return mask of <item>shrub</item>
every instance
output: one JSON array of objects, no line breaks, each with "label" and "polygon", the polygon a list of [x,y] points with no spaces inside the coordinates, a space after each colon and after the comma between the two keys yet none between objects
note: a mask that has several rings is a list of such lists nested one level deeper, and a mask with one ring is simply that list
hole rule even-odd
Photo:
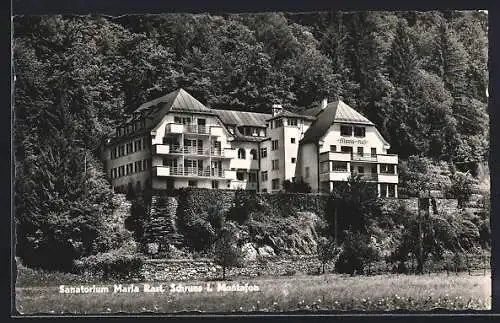
[{"label": "shrub", "polygon": [[121,248],[112,250],[108,252],[93,255],[75,260],[73,264],[73,271],[80,274],[100,277],[106,279],[110,278],[115,279],[140,278],[140,271],[144,263],[144,259],[142,254],[137,253],[137,247],[135,242],[129,241],[129,243],[124,244]]},{"label": "shrub", "polygon": [[344,234],[346,238],[342,246],[342,248],[335,265],[336,271],[340,273],[347,273],[353,275],[356,273],[362,273],[365,265],[369,262],[376,260],[376,252],[369,245],[367,237],[361,234],[357,233],[345,232]]},{"label": "shrub", "polygon": [[235,226],[229,223],[226,223],[220,232],[218,237],[215,243],[215,263],[223,267],[223,281],[226,277],[226,269],[231,267],[240,266],[242,262],[242,256],[240,248],[238,248],[237,243],[236,230]]}]

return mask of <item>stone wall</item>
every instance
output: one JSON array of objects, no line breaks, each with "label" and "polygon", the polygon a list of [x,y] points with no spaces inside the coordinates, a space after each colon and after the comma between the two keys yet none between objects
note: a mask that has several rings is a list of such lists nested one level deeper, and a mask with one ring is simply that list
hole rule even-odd
[{"label": "stone wall", "polygon": [[[196,280],[212,280],[222,277],[222,267],[217,265],[209,259],[190,260],[150,260],[145,263],[142,270],[142,274],[146,281],[173,281]],[[317,273],[321,265],[316,257],[306,256],[286,259],[270,259],[250,263],[241,268],[232,268],[225,273],[229,277],[233,276],[242,277],[271,276],[277,276],[292,275],[296,273]],[[329,264],[324,268],[327,272],[333,270],[333,264]]]}]

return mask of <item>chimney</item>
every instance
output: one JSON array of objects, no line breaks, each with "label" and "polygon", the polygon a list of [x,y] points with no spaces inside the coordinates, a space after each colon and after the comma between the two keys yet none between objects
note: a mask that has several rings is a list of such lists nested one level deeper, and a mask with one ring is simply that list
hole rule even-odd
[{"label": "chimney", "polygon": [[324,98],[321,103],[321,109],[323,109],[327,106],[328,102],[327,98]]},{"label": "chimney", "polygon": [[282,110],[283,109],[281,104],[273,104],[272,109],[272,116],[274,116],[281,112]]}]

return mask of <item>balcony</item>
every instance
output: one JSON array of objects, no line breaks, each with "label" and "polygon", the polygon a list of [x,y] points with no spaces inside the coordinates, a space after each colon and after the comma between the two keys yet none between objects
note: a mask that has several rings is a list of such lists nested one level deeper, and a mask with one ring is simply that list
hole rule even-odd
[{"label": "balcony", "polygon": [[209,129],[209,127],[204,125],[184,125],[184,133],[189,134],[195,134],[208,135],[210,134]]},{"label": "balcony", "polygon": [[332,161],[351,161],[351,154],[348,152],[324,152],[320,154],[320,162],[329,160]]},{"label": "balcony", "polygon": [[320,182],[339,181],[347,181],[348,179],[351,175],[351,173],[346,170],[341,170],[337,171],[333,171],[320,173]]},{"label": "balcony", "polygon": [[211,148],[207,148],[192,146],[170,145],[154,145],[159,147],[154,149],[154,153],[159,154],[180,154],[202,156],[208,157],[235,158],[236,156],[236,150],[232,149],[224,149],[212,147]]},{"label": "balcony", "polygon": [[381,154],[377,155],[377,161],[378,163],[393,164],[398,164],[398,155],[392,154],[394,155],[384,155]]},{"label": "balcony", "polygon": [[168,123],[166,127],[165,134],[171,133],[178,134],[179,134],[183,133],[184,129],[184,125],[175,123]]},{"label": "balcony", "polygon": [[320,162],[329,160],[332,161],[343,161],[366,162],[373,162],[391,164],[398,164],[398,155],[372,154],[368,153],[366,154],[362,154],[347,152],[324,152],[320,154]]},{"label": "balcony", "polygon": [[381,173],[379,174],[378,175],[378,181],[382,183],[392,183],[397,184],[398,182],[398,175],[393,173]]},{"label": "balcony", "polygon": [[213,178],[225,178],[227,170],[217,169],[202,169],[194,167],[180,167],[160,166],[156,166],[154,174],[157,176],[169,176],[180,177]]},{"label": "balcony", "polygon": [[247,155],[248,158],[243,159],[235,158],[231,159],[230,164],[230,168],[241,169],[253,169],[258,170],[259,168],[259,161],[256,159],[252,159],[248,156]]},{"label": "balcony", "polygon": [[352,176],[360,176],[361,180],[368,181],[378,181],[378,174],[374,173],[352,173]]},{"label": "balcony", "polygon": [[154,168],[154,173],[155,175],[160,177],[161,176],[170,176],[170,167],[166,166],[157,166],[152,168]]},{"label": "balcony", "polygon": [[377,162],[377,155],[375,154],[367,154],[357,153],[353,153],[351,157],[351,160],[354,161],[373,162]]},{"label": "balcony", "polygon": [[170,147],[167,145],[156,144],[154,145],[153,146],[153,154],[169,154],[170,152]]}]

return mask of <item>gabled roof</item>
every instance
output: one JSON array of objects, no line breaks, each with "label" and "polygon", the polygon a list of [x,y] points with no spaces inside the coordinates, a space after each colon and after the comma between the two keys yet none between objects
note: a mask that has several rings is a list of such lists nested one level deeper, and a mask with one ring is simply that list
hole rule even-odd
[{"label": "gabled roof", "polygon": [[152,107],[162,104],[167,107],[169,111],[189,112],[194,113],[214,114],[212,110],[204,105],[191,95],[182,88],[175,91],[169,93],[163,96],[145,103],[133,112],[141,112],[144,110],[148,110]]},{"label": "gabled roof", "polygon": [[313,108],[303,111],[307,114],[316,116],[316,120],[312,124],[305,133],[301,142],[304,143],[318,142],[334,122],[360,124],[369,125],[373,126],[374,124],[365,117],[343,102],[339,100],[328,104],[323,110],[319,107]]},{"label": "gabled roof", "polygon": [[283,109],[282,111],[275,115],[267,119],[267,121],[273,120],[280,117],[288,117],[304,119],[309,120],[315,120],[315,117],[309,115],[305,115],[294,113],[290,111]]},{"label": "gabled roof", "polygon": [[241,126],[266,127],[266,120],[272,115],[270,114],[260,113],[241,111],[212,109],[211,111],[215,112],[219,117],[224,124],[228,125]]}]

